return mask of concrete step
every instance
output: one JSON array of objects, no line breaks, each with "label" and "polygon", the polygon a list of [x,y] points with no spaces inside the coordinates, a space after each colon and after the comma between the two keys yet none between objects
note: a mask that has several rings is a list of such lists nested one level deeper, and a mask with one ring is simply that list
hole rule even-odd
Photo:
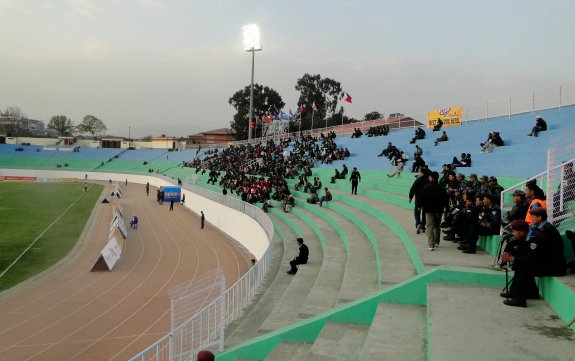
[{"label": "concrete step", "polygon": [[[289,324],[295,321],[305,300],[314,284],[322,266],[323,258],[323,253],[319,240],[311,229],[300,219],[292,214],[286,214],[281,211],[272,210],[273,213],[277,212],[287,217],[300,231],[305,243],[308,245],[310,256],[307,264],[298,266],[299,270],[295,276],[284,273],[290,269],[289,262],[284,265],[279,272],[283,277],[293,278],[288,287],[269,315],[260,327],[260,331],[272,331]],[[297,250],[293,250],[293,254],[286,254],[287,259],[292,260],[297,254]],[[293,243],[297,244],[294,239]]]},{"label": "concrete step", "polygon": [[267,361],[297,361],[304,360],[312,347],[313,344],[309,343],[295,343],[286,342],[278,344],[274,349],[265,359]]},{"label": "concrete step", "polygon": [[382,222],[375,218],[372,214],[366,213],[359,209],[342,202],[337,202],[338,205],[352,213],[362,220],[372,231],[376,237],[379,252],[382,277],[382,287],[386,287],[393,284],[404,281],[415,275],[416,271],[402,241]]},{"label": "concrete step", "polygon": [[270,219],[281,231],[286,237],[285,246],[288,252],[284,252],[284,243],[279,237],[278,231],[275,233],[274,240],[275,248],[270,272],[254,299],[251,305],[247,307],[242,316],[229,325],[226,329],[225,348],[230,347],[262,334],[259,328],[272,311],[276,304],[280,300],[293,278],[289,277],[285,277],[285,271],[280,267],[287,262],[290,255],[297,250],[296,244],[292,241],[295,235],[283,221],[273,215],[269,215]]},{"label": "concrete step", "polygon": [[315,214],[300,207],[291,212],[312,222],[319,228],[326,243],[324,256],[320,271],[312,288],[306,298],[299,312],[298,318],[305,319],[331,309],[336,305],[346,270],[347,256],[343,243],[336,231],[322,218]]},{"label": "concrete step", "polygon": [[361,351],[368,333],[369,326],[340,323],[334,323],[330,322],[325,324],[310,350],[305,360],[312,361],[343,361],[356,360]]},{"label": "concrete step", "polygon": [[379,200],[364,196],[358,195],[353,198],[362,202],[382,212],[391,216],[407,233],[425,265],[426,269],[434,268],[440,265],[445,265],[469,267],[477,267],[485,269],[489,269],[493,262],[493,257],[479,248],[477,254],[464,254],[457,249],[458,244],[443,240],[443,232],[439,248],[432,252],[427,251],[427,237],[425,233],[417,234],[416,231],[413,213],[413,209],[408,209],[396,205],[383,202]]},{"label": "concrete step", "polygon": [[389,360],[416,361],[425,360],[426,356],[426,306],[381,303],[378,308],[375,316],[368,333],[367,338],[359,359],[361,361],[372,361]]},{"label": "concrete step", "polygon": [[379,289],[377,278],[376,256],[372,244],[364,233],[354,224],[351,221],[332,209],[330,202],[324,207],[324,211],[328,214],[338,223],[345,233],[350,243],[349,248],[349,252],[346,269],[339,297],[338,305],[343,304],[362,297]]},{"label": "concrete step", "polygon": [[567,327],[548,306],[543,300],[529,300],[527,308],[505,306],[499,296],[500,289],[476,287],[464,287],[460,285],[428,284],[428,334],[429,360],[520,360],[524,361],[547,360],[572,360],[575,349],[575,332]]}]

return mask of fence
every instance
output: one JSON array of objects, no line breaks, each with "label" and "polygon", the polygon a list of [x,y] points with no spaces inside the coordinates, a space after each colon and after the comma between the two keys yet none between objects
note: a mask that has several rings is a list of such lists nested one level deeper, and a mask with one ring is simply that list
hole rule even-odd
[{"label": "fence", "polygon": [[[462,123],[480,120],[488,121],[489,118],[498,117],[510,117],[517,114],[532,113],[545,109],[560,108],[564,106],[575,104],[575,83],[568,83],[561,86],[522,93],[510,96],[462,106]],[[311,135],[316,136],[322,133],[333,131],[337,134],[349,134],[353,132],[354,128],[369,129],[369,127],[387,124],[393,129],[411,128],[427,124],[427,112],[409,114],[409,117],[403,117],[365,121],[301,131],[303,135]],[[249,143],[255,143],[264,142],[268,140],[281,140],[289,136],[298,137],[296,133],[279,134],[252,139]],[[249,142],[245,140],[232,143],[239,145]],[[439,106],[441,108],[450,104]]]},{"label": "fence", "polygon": [[[261,209],[243,201],[190,184],[185,184],[184,188],[196,194],[244,213],[257,221],[266,233],[269,242],[268,247],[259,261],[233,285],[224,292],[225,284],[225,278],[222,282],[223,276],[204,275],[196,285],[185,284],[170,290],[174,299],[172,305],[172,328],[171,332],[143,351],[129,360],[132,361],[178,361],[191,360],[200,349],[208,349],[215,352],[223,350],[224,331],[226,326],[236,319],[250,302],[264,279],[270,267],[274,249],[272,241],[274,234],[273,224]],[[217,283],[221,285],[220,295],[188,319],[184,319],[198,308],[194,299],[205,300],[193,291],[188,291],[193,288],[203,294],[218,287]],[[209,285],[209,278],[214,279],[214,285]],[[164,179],[174,182],[171,178]]]},{"label": "fence", "polygon": [[575,162],[575,146],[572,142],[573,134],[575,134],[575,126],[561,134],[560,136],[554,136],[551,142],[554,146],[548,150],[547,170],[504,190],[501,194],[501,209],[510,209],[513,205],[513,201],[511,195],[515,190],[524,190],[527,183],[534,182],[545,192],[547,199],[547,205],[548,221],[557,227],[560,232],[575,228],[575,174],[573,170],[573,162]]},{"label": "fence", "polygon": [[547,189],[546,187],[548,214],[549,220],[561,233],[566,230],[575,228],[575,219],[574,215],[575,207],[575,174],[573,170],[573,163],[575,160],[575,146],[573,143],[573,136],[575,133],[575,127],[570,130],[565,132],[561,135],[553,138],[553,147],[548,150],[548,158]]}]

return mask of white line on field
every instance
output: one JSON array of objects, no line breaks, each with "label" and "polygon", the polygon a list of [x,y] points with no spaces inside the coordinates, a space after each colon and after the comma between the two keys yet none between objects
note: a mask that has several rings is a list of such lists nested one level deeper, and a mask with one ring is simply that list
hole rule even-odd
[{"label": "white line on field", "polygon": [[53,221],[37,238],[33,240],[29,246],[24,250],[21,253],[7,268],[0,273],[0,279],[15,265],[38,240],[55,224],[77,203],[84,194],[83,193]]}]

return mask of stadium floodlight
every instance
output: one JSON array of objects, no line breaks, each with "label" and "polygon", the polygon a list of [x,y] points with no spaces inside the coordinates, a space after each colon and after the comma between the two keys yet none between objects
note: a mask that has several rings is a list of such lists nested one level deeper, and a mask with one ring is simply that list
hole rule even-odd
[{"label": "stadium floodlight", "polygon": [[260,39],[260,34],[258,26],[255,24],[251,24],[243,26],[244,42],[244,51],[258,51],[262,50]]},{"label": "stadium floodlight", "polygon": [[[255,24],[251,24],[243,26],[244,40],[244,50],[252,53],[252,63],[250,95],[249,121],[248,124],[248,141],[250,141],[252,137],[252,130],[251,125],[254,119],[253,114],[253,92],[254,74],[255,52],[262,50],[260,39],[260,34],[258,26]],[[255,123],[254,126],[255,129]]]}]

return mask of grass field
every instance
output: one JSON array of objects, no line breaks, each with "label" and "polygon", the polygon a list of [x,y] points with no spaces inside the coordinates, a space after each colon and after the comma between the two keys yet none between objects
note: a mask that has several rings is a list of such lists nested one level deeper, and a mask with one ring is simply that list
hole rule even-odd
[{"label": "grass field", "polygon": [[[86,193],[83,192],[83,183],[54,183],[0,182],[0,291],[7,289],[32,276],[36,275],[62,259],[74,246],[87,222],[88,218],[102,191],[103,186],[90,184]],[[35,240],[34,245],[14,264],[10,266]]]}]

